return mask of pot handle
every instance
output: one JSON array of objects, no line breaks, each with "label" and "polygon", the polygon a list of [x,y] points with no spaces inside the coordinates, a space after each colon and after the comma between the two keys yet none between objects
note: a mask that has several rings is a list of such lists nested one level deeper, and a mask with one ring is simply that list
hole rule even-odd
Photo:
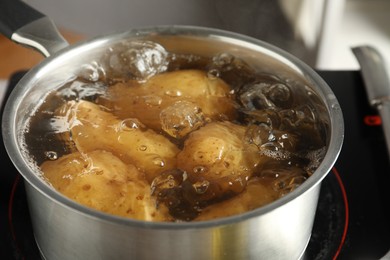
[{"label": "pot handle", "polygon": [[0,0],[0,33],[4,34],[6,37],[15,42],[35,49],[47,57],[55,53],[61,49],[69,45],[59,32],[51,19],[19,0]]}]

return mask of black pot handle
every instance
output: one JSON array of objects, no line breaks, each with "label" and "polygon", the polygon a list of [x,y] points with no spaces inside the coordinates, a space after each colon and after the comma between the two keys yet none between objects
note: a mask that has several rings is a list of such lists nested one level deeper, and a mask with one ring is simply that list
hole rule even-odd
[{"label": "black pot handle", "polygon": [[10,39],[12,38],[12,34],[22,27],[35,21],[46,16],[19,0],[0,0],[0,32]]},{"label": "black pot handle", "polygon": [[46,16],[19,0],[0,0],[0,32],[13,41],[33,48],[37,50],[45,56],[47,57],[68,46],[68,42],[61,35],[52,21]]}]

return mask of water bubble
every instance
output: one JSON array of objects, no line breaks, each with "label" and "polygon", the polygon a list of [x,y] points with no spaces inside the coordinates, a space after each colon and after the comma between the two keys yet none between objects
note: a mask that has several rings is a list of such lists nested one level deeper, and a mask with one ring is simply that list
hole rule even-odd
[{"label": "water bubble", "polygon": [[287,85],[281,83],[277,83],[272,85],[266,90],[266,95],[276,106],[281,108],[286,107],[290,107],[292,100],[292,93],[290,89]]},{"label": "water bubble", "polygon": [[259,125],[264,124],[275,129],[279,127],[280,125],[281,119],[278,112],[274,109],[263,109],[259,110],[242,110],[243,118],[244,121],[249,124],[255,124]]},{"label": "water bubble", "polygon": [[85,64],[81,66],[81,69],[78,74],[80,77],[86,80],[95,82],[99,80],[105,80],[106,76],[106,72],[102,64],[97,63],[99,62],[94,61],[88,64]]},{"label": "water bubble", "polygon": [[296,150],[296,147],[299,140],[297,136],[293,134],[287,132],[274,129],[264,124],[259,125],[252,125],[248,127],[245,136],[245,140],[247,143],[256,145],[262,152],[277,151],[287,154]]},{"label": "water bubble", "polygon": [[267,145],[263,145],[260,150],[260,154],[276,160],[286,160],[290,158],[291,156],[292,155],[288,152],[279,150],[277,146],[271,145],[273,144],[268,143]]},{"label": "water bubble", "polygon": [[248,126],[246,131],[245,134],[245,141],[250,144],[253,144],[259,147],[265,143],[266,143],[269,138],[271,130],[271,129],[268,125],[264,124],[259,124],[261,125],[252,125]]},{"label": "water bubble", "polygon": [[249,125],[245,133],[245,140],[247,143],[256,145],[260,150],[271,151],[290,151],[290,152],[294,151],[297,141],[298,143],[298,138],[294,135],[287,132],[274,129],[270,126],[266,124],[261,124],[259,125]]},{"label": "water bubble", "polygon": [[244,84],[253,81],[253,75],[255,75],[255,72],[253,68],[240,58],[228,53],[222,53],[213,57],[210,63],[207,67],[207,69],[211,75],[211,77],[216,76],[222,79],[230,85],[233,89],[240,88]]},{"label": "water bubble", "polygon": [[180,97],[182,96],[182,92],[178,90],[167,90],[164,94],[171,97]]},{"label": "water bubble", "polygon": [[119,124],[119,131],[130,131],[135,129],[139,129],[142,130],[146,129],[146,126],[141,123],[138,119],[134,118],[123,119]]},{"label": "water bubble", "polygon": [[164,172],[154,178],[151,184],[151,195],[157,197],[157,203],[164,203],[171,209],[180,206],[180,203],[183,198],[180,191],[182,182],[183,182],[182,175],[182,171],[178,169],[173,169]]},{"label": "water bubble", "polygon": [[212,80],[220,77],[220,71],[217,69],[211,69],[207,71],[207,77]]},{"label": "water bubble", "polygon": [[273,189],[279,193],[279,196],[284,196],[289,193],[291,192],[301,185],[306,179],[306,177],[302,175],[293,175],[291,176],[282,176],[284,177],[279,176],[273,183]]},{"label": "water bubble", "polygon": [[165,166],[165,162],[161,157],[157,156],[153,158],[152,161],[153,164],[160,167],[164,167]]},{"label": "water bubble", "polygon": [[281,118],[281,124],[280,128],[293,134],[300,137],[306,140],[298,143],[297,149],[302,150],[314,150],[325,146],[326,142],[323,137],[326,136],[326,132],[321,132],[320,129],[324,129],[323,122],[320,118],[318,114],[318,110],[314,109],[310,104],[306,104],[293,108],[295,109],[287,109],[278,112]]},{"label": "water bubble", "polygon": [[54,151],[47,151],[45,152],[45,156],[48,160],[52,160],[53,161],[58,159],[58,154]]},{"label": "water bubble", "polygon": [[143,100],[144,100],[145,104],[152,106],[157,106],[161,105],[163,100],[160,96],[154,95],[148,95],[146,96],[142,96]]},{"label": "water bubble", "polygon": [[199,128],[204,124],[205,120],[204,116],[202,112],[194,103],[186,101],[179,101],[166,108],[160,112],[160,120],[163,130],[171,136],[176,138],[180,138],[195,130]]},{"label": "water bubble", "polygon": [[154,178],[151,184],[151,191],[153,195],[157,192],[159,192],[161,197],[162,193],[162,190],[167,189],[171,189],[171,188],[179,186],[182,181],[180,173],[178,170],[170,170],[159,175]]},{"label": "water bubble", "polygon": [[[280,148],[276,143],[272,142],[267,142],[263,144],[260,147],[261,151],[263,152],[267,151],[268,152],[276,152],[280,151]],[[270,157],[272,157],[271,155]]]},{"label": "water bubble", "polygon": [[198,181],[192,184],[192,186],[197,194],[204,194],[207,190],[208,189],[210,184],[209,181],[205,180],[201,181]]},{"label": "water bubble", "polygon": [[141,81],[145,81],[149,78],[157,74],[167,70],[168,62],[168,54],[162,46],[154,42],[148,41],[133,41],[124,43],[121,45],[114,46],[111,51],[107,53],[108,66],[111,70],[110,73],[115,76],[116,75],[121,76],[126,75],[130,78]]},{"label": "water bubble", "polygon": [[138,149],[141,151],[146,151],[147,150],[147,146],[145,145],[141,145],[141,147],[140,145]]},{"label": "water bubble", "polygon": [[269,85],[265,83],[255,83],[257,84],[253,84],[245,86],[240,92],[239,99],[243,106],[248,109],[250,110],[275,108],[275,104],[263,93],[263,89]]},{"label": "water bubble", "polygon": [[314,112],[308,105],[303,105],[305,106],[301,106],[294,109],[289,109],[280,111],[279,113],[281,117],[282,123],[282,127],[286,129],[296,129],[307,124],[311,124],[311,125],[316,122],[316,116]]},{"label": "water bubble", "polygon": [[230,65],[234,62],[235,58],[232,54],[226,53],[222,53],[213,57],[212,61],[214,65],[218,66],[216,67],[221,67],[221,68],[225,67],[225,68]]},{"label": "water bubble", "polygon": [[168,56],[169,66],[169,70],[173,70],[172,71],[189,68],[194,68],[193,65],[201,61],[203,59],[197,55],[188,54],[170,53]]},{"label": "water bubble", "polygon": [[193,172],[196,173],[200,173],[198,174],[205,173],[207,170],[207,168],[203,166],[199,165],[200,166],[196,166],[193,168]]},{"label": "water bubble", "polygon": [[302,184],[308,177],[307,173],[302,169],[302,167],[289,164],[287,161],[280,162],[276,161],[270,161],[264,165],[261,171],[258,176],[269,183],[273,189],[275,191],[280,195],[278,196],[283,196],[292,191]]},{"label": "water bubble", "polygon": [[268,142],[273,142],[277,139],[276,138],[273,132],[271,131],[270,130],[268,137]]},{"label": "water bubble", "polygon": [[278,82],[256,82],[245,85],[240,91],[239,98],[244,107],[251,110],[256,109],[276,109],[290,107],[293,101],[291,92],[290,88],[286,85],[282,83]]},{"label": "water bubble", "polygon": [[321,148],[313,151],[309,151],[306,156],[307,159],[309,159],[309,163],[305,168],[306,171],[310,174],[314,173],[314,171],[318,168],[324,157],[326,152],[326,148],[324,147]]}]

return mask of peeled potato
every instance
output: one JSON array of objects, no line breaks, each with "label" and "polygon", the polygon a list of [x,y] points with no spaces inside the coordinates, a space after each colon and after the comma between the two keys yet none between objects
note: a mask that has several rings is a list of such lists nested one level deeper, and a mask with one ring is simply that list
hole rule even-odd
[{"label": "peeled potato", "polygon": [[107,213],[130,218],[149,221],[168,221],[171,219],[166,208],[162,204],[157,210],[155,201],[150,195],[150,186],[143,178],[142,174],[134,166],[125,164],[119,159],[111,153],[98,150],[89,153],[83,154],[76,152],[62,157],[57,160],[44,162],[41,166],[45,178],[50,182],[53,187],[66,196],[84,205]]},{"label": "peeled potato", "polygon": [[215,119],[221,118],[228,119],[233,119],[235,116],[235,110],[234,105],[229,93],[230,87],[222,80],[218,78],[209,78],[205,72],[198,70],[181,70],[156,75],[144,83],[139,83],[135,81],[130,81],[126,83],[119,83],[109,88],[108,92],[107,99],[100,99],[98,102],[113,109],[115,114],[121,118],[133,117],[138,119],[147,126],[158,131],[162,129],[160,117],[160,113],[165,109],[173,105],[179,101],[184,101],[189,102],[198,107],[206,118]]},{"label": "peeled potato", "polygon": [[244,191],[236,196],[227,200],[209,206],[203,209],[201,213],[194,221],[201,221],[208,220],[240,214],[241,214],[260,207],[272,202],[278,198],[278,193],[271,188],[272,186],[262,182],[260,178],[252,178],[248,183]]},{"label": "peeled potato", "polygon": [[69,125],[70,135],[76,146],[78,151],[83,153],[98,150],[110,151],[126,163],[133,164],[144,173],[147,180],[151,182],[158,174],[166,170],[175,168],[176,164],[175,157],[179,150],[176,146],[163,136],[156,133],[152,130],[146,128],[136,120],[132,119],[123,120],[119,120],[110,113],[104,111],[97,105],[87,101],[81,101],[77,102],[69,102],[56,113],[65,117]]},{"label": "peeled potato", "polygon": [[199,190],[199,194],[202,199],[211,200],[217,199],[222,196],[228,196],[237,194],[243,190],[255,167],[264,160],[264,156],[260,155],[256,146],[245,142],[245,135],[246,127],[228,122],[213,122],[191,133],[185,142],[183,150],[177,155],[177,167],[188,174],[188,180],[193,183],[194,190]]}]

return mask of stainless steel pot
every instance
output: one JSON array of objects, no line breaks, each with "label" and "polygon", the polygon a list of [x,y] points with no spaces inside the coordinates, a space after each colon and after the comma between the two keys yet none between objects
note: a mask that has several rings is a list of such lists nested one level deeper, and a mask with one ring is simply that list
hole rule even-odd
[{"label": "stainless steel pot", "polygon": [[[7,101],[2,122],[2,132],[6,148],[11,159],[25,180],[28,200],[36,240],[44,259],[255,259],[300,259],[310,238],[322,179],[327,175],[337,158],[341,148],[344,130],[342,113],[335,96],[325,82],[310,68],[294,57],[277,48],[258,40],[229,32],[205,28],[182,26],[163,26],[133,30],[90,40],[71,47],[63,47],[67,44],[57,33],[49,19],[38,13],[28,17],[28,23],[10,23],[12,16],[5,16],[0,13],[0,17],[8,17],[9,21],[2,21],[3,32],[14,40],[36,48],[49,57],[27,73],[18,84]],[[145,222],[121,218],[87,208],[70,200],[51,188],[39,177],[23,152],[23,143],[19,137],[26,121],[48,92],[79,73],[81,67],[98,58],[100,54],[114,44],[135,39],[146,39],[156,41],[171,51],[178,52],[182,51],[210,55],[223,51],[240,57],[254,66],[262,67],[310,86],[326,104],[329,116],[328,148],[324,159],[313,175],[297,189],[284,197],[264,207],[240,215],[208,221],[192,223],[161,223]],[[7,9],[11,13],[10,5],[2,3],[1,12]],[[19,4],[18,8],[29,8],[14,0]]]}]

